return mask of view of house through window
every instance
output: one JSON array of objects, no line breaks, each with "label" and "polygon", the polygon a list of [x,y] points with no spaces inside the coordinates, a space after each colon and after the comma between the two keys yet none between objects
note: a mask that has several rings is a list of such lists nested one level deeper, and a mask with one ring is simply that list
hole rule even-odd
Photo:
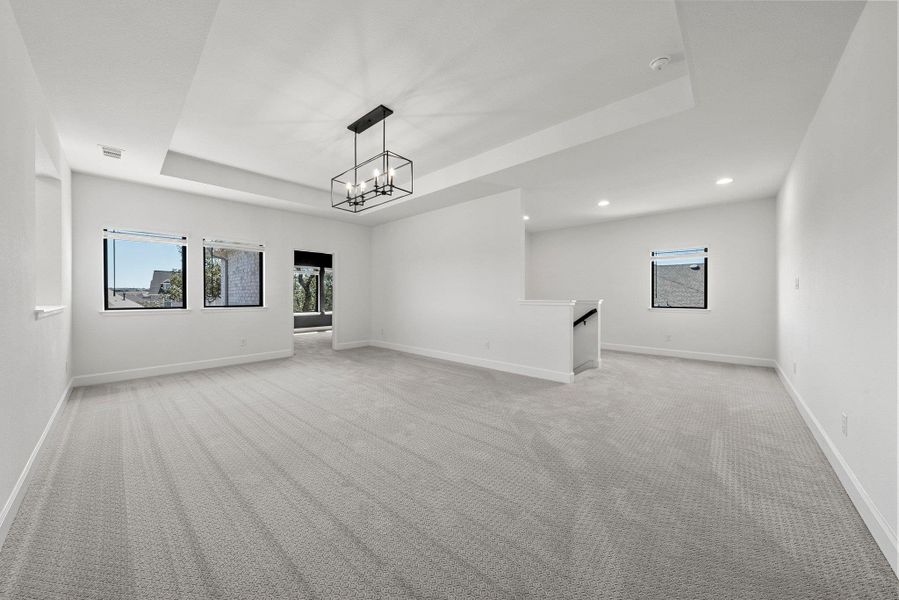
[{"label": "view of house through window", "polygon": [[708,248],[700,247],[675,250],[652,251],[652,308],[677,308],[704,309],[708,307],[707,294],[708,272]]},{"label": "view of house through window", "polygon": [[204,307],[215,307],[263,306],[263,253],[262,246],[204,240]]},{"label": "view of house through window", "polygon": [[186,307],[186,237],[130,231],[104,230],[105,294],[104,306],[106,310],[156,309],[177,309]]}]

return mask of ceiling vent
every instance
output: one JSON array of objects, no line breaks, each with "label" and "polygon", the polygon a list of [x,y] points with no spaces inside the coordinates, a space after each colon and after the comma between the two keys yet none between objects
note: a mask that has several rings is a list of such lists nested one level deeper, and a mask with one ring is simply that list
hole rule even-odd
[{"label": "ceiling vent", "polygon": [[122,149],[104,145],[100,145],[102,152],[105,157],[117,159],[121,159],[123,151]]}]

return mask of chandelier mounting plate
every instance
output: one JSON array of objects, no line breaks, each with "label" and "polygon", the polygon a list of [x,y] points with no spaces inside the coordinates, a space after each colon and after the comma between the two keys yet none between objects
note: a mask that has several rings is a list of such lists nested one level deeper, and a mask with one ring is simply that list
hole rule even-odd
[{"label": "chandelier mounting plate", "polygon": [[358,119],[347,127],[347,129],[357,134],[359,134],[393,114],[393,110],[383,105],[380,105],[368,113]]}]

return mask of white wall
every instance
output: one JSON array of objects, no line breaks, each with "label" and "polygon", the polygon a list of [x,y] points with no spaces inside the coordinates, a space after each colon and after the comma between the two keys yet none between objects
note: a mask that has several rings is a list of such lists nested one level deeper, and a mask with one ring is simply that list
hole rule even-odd
[{"label": "white wall", "polygon": [[[338,348],[367,340],[370,329],[370,228],[356,225],[100,177],[78,174],[73,177],[74,328],[76,384],[86,384],[222,364],[290,355],[293,347],[292,285],[293,252],[296,248],[335,254],[335,344]],[[103,313],[103,288],[102,228],[106,227],[188,235],[188,310],[159,313]],[[265,243],[264,284],[265,309],[202,309],[202,238]]]},{"label": "white wall", "polygon": [[[778,199],[778,319],[777,359],[783,375],[807,411],[806,417],[876,539],[896,568],[897,484],[897,228],[896,3],[867,3],[793,164]],[[841,414],[848,415],[848,436],[842,435]]]},{"label": "white wall", "polygon": [[[63,251],[62,187],[60,179],[38,175],[35,179],[36,231],[36,295],[35,300],[38,305],[61,305],[63,297],[62,283],[63,279],[63,267],[62,263]],[[67,254],[71,248],[66,248]],[[66,230],[66,237],[70,233]]]},{"label": "white wall", "polygon": [[71,215],[69,170],[60,151],[58,138],[9,4],[0,1],[0,149],[0,270],[5,274],[0,295],[0,545],[4,538],[27,480],[27,470],[36,448],[67,389],[69,380],[68,363],[70,352],[71,314],[69,310],[38,320],[35,315],[38,289],[37,264],[38,260],[35,164],[36,135],[42,140],[54,170],[60,177],[59,246],[62,268],[59,298],[62,303],[70,305]]},{"label": "white wall", "polygon": [[374,228],[372,236],[372,340],[376,345],[561,381],[570,380],[571,368],[572,303],[523,304],[519,302],[524,292],[524,228],[522,219],[520,191],[516,190],[482,198],[462,204],[385,224]]},{"label": "white wall", "polygon": [[[588,226],[532,233],[528,237],[528,298],[602,298],[602,348],[658,353],[768,365],[775,355],[775,204],[773,198],[613,221]],[[708,284],[709,311],[648,310],[651,304],[650,252],[654,251],[706,245],[709,249]]]}]

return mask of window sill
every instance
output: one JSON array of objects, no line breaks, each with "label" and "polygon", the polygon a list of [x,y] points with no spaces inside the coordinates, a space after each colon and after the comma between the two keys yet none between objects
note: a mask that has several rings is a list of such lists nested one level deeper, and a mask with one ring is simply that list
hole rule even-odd
[{"label": "window sill", "polygon": [[329,313],[324,313],[319,311],[315,311],[313,312],[312,312],[293,313],[294,316],[320,316],[324,314],[331,314]]},{"label": "window sill", "polygon": [[675,312],[684,313],[682,312],[691,313],[708,313],[712,309],[706,308],[675,308],[649,307],[647,310],[654,312]]},{"label": "window sill", "polygon": [[66,307],[65,305],[42,305],[40,306],[35,306],[34,311],[35,315],[35,319],[40,319],[62,313]]},{"label": "window sill", "polygon": [[245,312],[264,311],[268,310],[268,306],[221,306],[219,307],[203,307],[200,311],[213,313],[218,312]]},{"label": "window sill", "polygon": [[191,309],[120,309],[118,310],[99,310],[100,314],[107,316],[143,315],[177,314],[183,314],[191,312]]}]

